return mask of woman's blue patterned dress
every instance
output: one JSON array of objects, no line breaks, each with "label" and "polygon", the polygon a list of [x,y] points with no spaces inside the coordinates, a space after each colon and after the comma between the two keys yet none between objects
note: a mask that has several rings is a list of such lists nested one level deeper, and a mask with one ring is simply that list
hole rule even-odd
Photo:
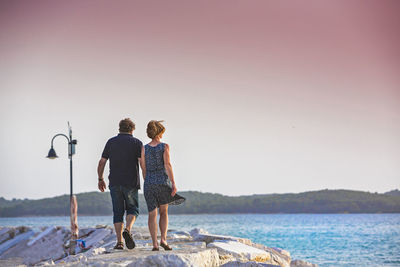
[{"label": "woman's blue patterned dress", "polygon": [[146,171],[146,175],[144,183],[144,195],[147,205],[149,212],[153,210],[161,205],[167,204],[172,205],[177,205],[183,203],[186,199],[176,193],[173,198],[171,195],[172,189],[172,185],[171,181],[168,176],[164,166],[164,157],[165,143],[159,143],[158,145],[153,147],[149,145],[150,144],[145,145],[145,155]]}]

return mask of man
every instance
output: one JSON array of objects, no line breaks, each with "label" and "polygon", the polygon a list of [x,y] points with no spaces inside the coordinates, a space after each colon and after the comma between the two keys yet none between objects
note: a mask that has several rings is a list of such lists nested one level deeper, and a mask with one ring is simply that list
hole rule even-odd
[{"label": "man", "polygon": [[[106,188],[106,184],[103,177],[104,168],[108,159],[110,160],[109,186],[113,208],[113,221],[117,238],[117,243],[114,249],[124,249],[122,238],[124,238],[127,249],[133,249],[135,244],[130,231],[139,213],[138,192],[140,188],[140,183],[138,159],[141,158],[142,142],[132,135],[136,125],[128,118],[119,121],[119,134],[109,139],[106,144],[98,165],[98,188],[102,193]],[[126,226],[124,230],[124,222],[123,218],[126,209]]]}]

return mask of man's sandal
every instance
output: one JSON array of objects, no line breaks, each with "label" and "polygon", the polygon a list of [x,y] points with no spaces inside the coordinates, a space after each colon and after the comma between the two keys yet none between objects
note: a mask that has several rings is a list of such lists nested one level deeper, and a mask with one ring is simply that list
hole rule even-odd
[{"label": "man's sandal", "polygon": [[124,245],[123,242],[117,242],[117,243],[114,247],[114,249],[123,250],[124,249]]},{"label": "man's sandal", "polygon": [[135,243],[131,234],[127,229],[125,229],[122,234],[125,241],[125,244],[128,249],[133,249],[135,247]]},{"label": "man's sandal", "polygon": [[169,245],[162,242],[160,242],[160,246],[163,247],[164,250],[172,250],[172,249]]}]

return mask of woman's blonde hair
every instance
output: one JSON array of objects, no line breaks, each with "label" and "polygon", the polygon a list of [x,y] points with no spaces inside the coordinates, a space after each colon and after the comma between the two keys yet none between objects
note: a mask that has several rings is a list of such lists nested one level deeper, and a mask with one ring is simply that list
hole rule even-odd
[{"label": "woman's blonde hair", "polygon": [[164,133],[166,129],[165,128],[165,127],[160,123],[164,121],[161,121],[152,120],[148,123],[147,128],[147,134],[149,138],[153,139],[159,135]]}]

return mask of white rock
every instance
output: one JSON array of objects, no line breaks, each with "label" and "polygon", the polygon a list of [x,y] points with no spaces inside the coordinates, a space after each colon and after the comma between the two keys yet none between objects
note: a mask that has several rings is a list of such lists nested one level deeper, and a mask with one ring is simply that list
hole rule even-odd
[{"label": "white rock", "polygon": [[23,233],[5,242],[0,245],[0,255],[1,255],[9,249],[18,244],[18,243],[28,239],[35,234],[34,233],[33,231],[32,231],[28,231],[30,232]]},{"label": "white rock", "polygon": [[112,266],[147,267],[153,266],[194,267],[200,266],[209,267],[207,266],[214,267],[219,266],[219,259],[217,251],[214,249],[201,249],[194,251],[181,250],[152,252],[150,249],[146,250],[141,250],[136,249],[132,250],[114,251],[109,254],[95,255],[91,257],[83,258],[77,255],[68,257],[58,262],[58,266],[70,267],[73,266],[95,266],[108,267]]},{"label": "white rock", "polygon": [[82,229],[79,229],[79,239],[83,239],[87,237],[90,234],[96,230],[96,228],[86,228]]},{"label": "white rock", "polygon": [[0,228],[0,236],[8,232],[11,228],[9,227],[4,227]]},{"label": "white rock", "polygon": [[87,256],[85,257],[90,257],[96,255],[102,254],[106,252],[106,249],[104,247],[101,247],[97,248],[93,248],[89,250],[84,253]]},{"label": "white rock", "polygon": [[207,234],[209,233],[205,230],[201,228],[195,228],[193,229],[189,232],[191,236],[194,236],[200,234]]},{"label": "white rock", "polygon": [[[30,246],[27,245],[27,240],[19,242],[14,247],[10,248],[5,252],[1,256],[1,258],[8,259],[19,257],[19,258],[23,258],[25,264],[31,265],[38,263],[42,261],[52,260],[56,260],[62,258],[66,256],[64,249],[64,244],[69,233],[62,228],[56,232],[52,234],[48,234],[43,237]],[[29,234],[29,232],[20,235]],[[17,238],[11,239],[13,240]]]},{"label": "white rock", "polygon": [[219,255],[232,255],[236,258],[245,260],[249,261],[250,260],[261,262],[265,262],[271,260],[271,254],[263,250],[255,248],[237,241],[223,240],[225,241],[216,241],[211,243],[206,246],[209,248],[217,248]]},{"label": "white rock", "polygon": [[50,260],[41,262],[40,263],[35,265],[36,266],[48,266],[53,265],[55,264],[53,260]]},{"label": "white rock", "polygon": [[167,238],[176,239],[190,239],[191,237],[187,235],[185,235],[174,233],[168,233],[167,236]]},{"label": "white rock", "polygon": [[187,246],[192,246],[197,249],[198,248],[206,248],[206,243],[204,242],[185,242],[184,245]]},{"label": "white rock", "polygon": [[[185,231],[179,231],[171,230],[173,231],[169,231],[169,233],[174,234],[183,235],[191,237],[191,234],[189,232]],[[201,231],[205,232],[207,231],[203,230]]]},{"label": "white rock", "polygon": [[144,267],[163,266],[186,267],[196,267],[200,266],[209,267],[215,267],[219,266],[219,257],[217,251],[213,249],[204,250],[192,253],[178,253],[174,254],[170,253],[157,254],[138,259],[127,266],[128,267]]},{"label": "white rock", "polygon": [[264,246],[265,245],[257,244],[253,243],[252,246],[266,251],[270,253],[271,253],[271,264],[277,264],[281,266],[282,267],[290,267],[291,257],[290,258],[290,253],[282,249],[278,248],[272,248]]},{"label": "white rock", "polygon": [[3,228],[1,228],[0,233],[0,244],[6,241],[12,237],[14,234],[15,236],[15,228],[5,227]]},{"label": "white rock", "polygon": [[48,228],[44,230],[44,231],[40,233],[34,238],[27,243],[28,246],[31,246],[32,245],[37,241],[49,234],[57,230],[56,229],[55,227],[48,227]]},{"label": "white rock", "polygon": [[27,266],[23,265],[23,259],[21,258],[13,258],[11,259],[0,259],[0,266],[3,267],[25,267]]},{"label": "white rock", "polygon": [[104,244],[111,242],[114,242],[114,244],[117,240],[116,234],[114,233],[110,234],[109,236],[105,237],[103,241],[104,241]]},{"label": "white rock", "polygon": [[274,247],[270,248],[278,252],[279,253],[284,255],[290,258],[291,257],[290,252],[287,251],[281,248]]},{"label": "white rock", "polygon": [[87,247],[94,246],[98,245],[98,243],[103,243],[101,241],[111,234],[111,230],[104,228],[99,228],[101,229],[97,229],[92,233],[85,239],[86,245]]},{"label": "white rock", "polygon": [[185,235],[181,235],[173,233],[167,235],[168,242],[187,242],[192,241],[192,237]]},{"label": "white rock", "polygon": [[200,234],[202,233],[193,236],[193,238],[194,241],[203,241],[207,243],[208,244],[218,240],[234,241],[242,243],[247,245],[251,245],[252,243],[252,241],[248,239],[244,238],[229,236],[222,235],[208,234]]},{"label": "white rock", "polygon": [[57,261],[56,260],[56,264],[60,264],[61,263],[63,264],[68,263],[85,262],[87,261],[87,257],[83,254],[79,254],[75,255],[70,255],[64,258]]}]

